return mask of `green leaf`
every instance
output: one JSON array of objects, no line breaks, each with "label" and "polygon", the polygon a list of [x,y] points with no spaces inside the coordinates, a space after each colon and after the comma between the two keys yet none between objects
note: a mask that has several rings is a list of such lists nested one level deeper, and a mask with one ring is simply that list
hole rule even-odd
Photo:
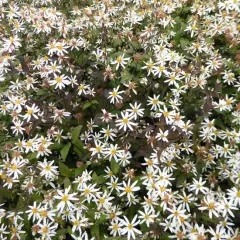
[{"label": "green leaf", "polygon": [[37,202],[39,202],[43,201],[43,197],[42,196],[37,194],[33,194],[32,197],[33,200]]},{"label": "green leaf", "polygon": [[213,44],[214,42],[215,41],[211,38],[206,38],[206,42],[210,44]]},{"label": "green leaf", "polygon": [[58,230],[57,231],[58,237],[61,236],[65,236],[67,232],[67,229],[66,228],[62,228]]},{"label": "green leaf", "polygon": [[49,147],[49,149],[54,150],[60,149],[64,146],[63,145],[58,143],[54,143],[55,144],[51,144]]},{"label": "green leaf", "polygon": [[139,49],[140,47],[140,45],[138,41],[132,41],[130,42],[132,46],[136,49]]},{"label": "green leaf", "polygon": [[106,222],[107,220],[107,216],[105,214],[101,214],[99,219],[96,220],[96,222],[100,224]]},{"label": "green leaf", "polygon": [[182,185],[187,178],[187,175],[183,173],[181,173],[177,178],[176,182],[176,186]]},{"label": "green leaf", "polygon": [[31,231],[31,224],[29,219],[28,218],[28,214],[25,213],[24,216],[24,226],[28,233],[32,232]]},{"label": "green leaf", "polygon": [[23,207],[26,206],[26,199],[22,196],[24,195],[19,195],[19,197],[17,203],[17,209],[25,208]]},{"label": "green leaf", "polygon": [[146,224],[147,223],[144,223],[140,225],[141,229],[142,232],[145,233],[149,231],[149,229]]},{"label": "green leaf", "polygon": [[73,149],[74,153],[75,153],[79,156],[77,157],[81,157],[83,155],[81,151],[80,152],[79,148],[77,148],[74,144]]},{"label": "green leaf", "polygon": [[90,210],[90,209],[86,212],[86,216],[92,220],[95,220],[95,216],[94,218],[95,215],[95,211],[94,210]]},{"label": "green leaf", "polygon": [[114,160],[116,159],[112,159],[110,165],[111,163],[111,169],[114,174],[117,174],[118,173],[120,169],[120,165]]},{"label": "green leaf", "polygon": [[215,126],[219,128],[224,130],[225,128],[225,126],[223,122],[220,118],[217,118],[214,123],[215,123]]},{"label": "green leaf", "polygon": [[133,76],[128,72],[124,73],[126,74],[122,74],[122,80],[124,81],[128,81],[132,80]]},{"label": "green leaf", "polygon": [[116,47],[120,45],[121,44],[121,40],[117,38],[118,39],[114,39],[112,42],[114,47]]},{"label": "green leaf", "polygon": [[131,205],[127,210],[127,215],[130,222],[132,219],[133,219],[137,212],[140,208],[141,207],[139,203],[135,204],[137,205]]},{"label": "green leaf", "polygon": [[13,194],[13,192],[5,188],[0,188],[0,200],[3,198],[8,199],[12,198]]},{"label": "green leaf", "polygon": [[82,127],[80,124],[79,126],[75,127],[72,131],[72,142],[75,143],[76,143],[77,140],[81,131]]},{"label": "green leaf", "polygon": [[61,150],[60,152],[64,161],[65,161],[71,146],[71,144],[69,141]]},{"label": "green leaf", "polygon": [[188,39],[182,38],[181,37],[180,42],[181,48],[183,49],[190,43]]},{"label": "green leaf", "polygon": [[85,61],[86,57],[85,54],[82,52],[81,54],[80,52],[77,56],[76,54],[75,61],[76,63],[82,66],[86,63],[86,59]]},{"label": "green leaf", "polygon": [[86,102],[83,106],[83,110],[84,110],[92,105],[91,102]]},{"label": "green leaf", "polygon": [[0,143],[4,141],[6,138],[6,136],[4,135],[0,135]]},{"label": "green leaf", "polygon": [[169,240],[169,238],[170,234],[166,232],[162,235],[161,235],[159,239],[164,240]]},{"label": "green leaf", "polygon": [[93,100],[92,99],[91,104],[98,104],[98,101],[97,100]]},{"label": "green leaf", "polygon": [[[63,182],[64,186],[64,188],[68,188],[71,184],[71,182],[69,178],[67,177],[66,177]],[[71,172],[70,173],[71,175]]]},{"label": "green leaf", "polygon": [[98,239],[100,239],[99,226],[100,225],[94,224],[91,228],[91,233],[92,237],[94,237]]},{"label": "green leaf", "polygon": [[99,175],[101,176],[97,176],[96,181],[97,184],[102,184],[106,182],[107,180],[104,176],[106,175]]},{"label": "green leaf", "polygon": [[203,216],[201,216],[203,220],[209,222],[213,223],[217,223],[219,222],[215,220],[217,219],[213,218],[214,219],[208,218],[210,217],[204,214],[201,215]]},{"label": "green leaf", "polygon": [[83,142],[79,139],[78,138],[74,144],[83,154],[85,151]]},{"label": "green leaf", "polygon": [[72,232],[72,228],[69,226],[68,225],[67,232],[70,234],[74,233]]},{"label": "green leaf", "polygon": [[40,90],[38,91],[37,91],[36,95],[41,96],[42,95],[46,95],[47,93],[48,92],[44,90]]},{"label": "green leaf", "polygon": [[95,181],[97,178],[98,177],[96,173],[94,172],[92,176],[92,179]]},{"label": "green leaf", "polygon": [[37,152],[34,152],[29,154],[25,157],[29,160],[32,160],[36,158],[37,154]]},{"label": "green leaf", "polygon": [[[127,240],[127,237],[107,237],[107,240]],[[138,240],[137,236],[136,239],[137,240]]]},{"label": "green leaf", "polygon": [[87,166],[85,165],[77,168],[76,167],[75,173],[75,177],[80,176],[83,172],[86,168],[87,170]]},{"label": "green leaf", "polygon": [[70,176],[72,175],[70,170],[64,163],[60,162],[59,163],[59,170],[62,176],[68,177],[72,177]]}]

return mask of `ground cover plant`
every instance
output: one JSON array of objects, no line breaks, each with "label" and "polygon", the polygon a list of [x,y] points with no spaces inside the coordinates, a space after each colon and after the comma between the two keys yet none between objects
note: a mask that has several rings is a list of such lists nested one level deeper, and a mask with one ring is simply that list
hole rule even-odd
[{"label": "ground cover plant", "polygon": [[240,221],[240,102],[240,48],[240,0],[94,0],[90,1],[40,0],[0,0],[0,239],[96,239],[146,239],[235,240],[240,239],[239,229]]}]

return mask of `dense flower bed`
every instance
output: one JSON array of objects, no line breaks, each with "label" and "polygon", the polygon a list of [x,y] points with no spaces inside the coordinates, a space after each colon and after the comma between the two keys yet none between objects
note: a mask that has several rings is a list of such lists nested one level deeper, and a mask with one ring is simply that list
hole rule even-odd
[{"label": "dense flower bed", "polygon": [[185,239],[196,240],[239,239],[240,211],[240,134],[239,130],[240,120],[240,49],[240,0],[234,0],[102,0],[82,1],[49,0],[17,1],[0,0],[0,202],[0,239],[130,239]]}]

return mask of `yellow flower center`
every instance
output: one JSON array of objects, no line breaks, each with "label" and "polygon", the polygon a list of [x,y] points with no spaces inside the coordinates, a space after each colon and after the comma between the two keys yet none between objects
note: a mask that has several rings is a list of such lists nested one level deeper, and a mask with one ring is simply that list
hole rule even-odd
[{"label": "yellow flower center", "polygon": [[44,233],[48,233],[48,226],[47,228],[46,226],[42,228],[42,232]]},{"label": "yellow flower center", "polygon": [[22,147],[23,146],[22,142],[20,142],[16,145],[19,147]]},{"label": "yellow flower center", "polygon": [[76,226],[80,225],[79,224],[79,221],[76,220],[76,222],[75,220],[73,224]]},{"label": "yellow flower center", "polygon": [[99,146],[97,146],[96,149],[97,152],[99,152],[103,149]]},{"label": "yellow flower center", "polygon": [[210,203],[208,206],[209,209],[215,209],[215,207],[214,203]]},{"label": "yellow flower center", "polygon": [[42,217],[46,217],[47,216],[47,212],[48,211],[44,210],[40,212],[40,214]]},{"label": "yellow flower center", "polygon": [[11,168],[13,171],[17,170],[17,165],[15,164],[13,164]]},{"label": "yellow flower center", "polygon": [[172,162],[170,161],[168,161],[167,164],[170,168],[172,166]]},{"label": "yellow flower center", "polygon": [[182,217],[180,217],[181,224],[182,223],[184,223],[185,219]]},{"label": "yellow flower center", "polygon": [[117,96],[117,92],[113,91],[112,94],[113,97],[116,97]]},{"label": "yellow flower center", "polygon": [[117,224],[114,224],[113,227],[113,228],[116,232],[119,228]]},{"label": "yellow flower center", "polygon": [[160,66],[159,69],[161,71],[162,71],[166,68],[164,66]]},{"label": "yellow flower center", "polygon": [[28,111],[27,109],[27,114],[31,115],[33,112],[33,110],[29,109]]},{"label": "yellow flower center", "polygon": [[45,168],[46,171],[50,171],[51,170],[51,166],[49,165],[48,164]]},{"label": "yellow flower center", "polygon": [[9,39],[12,44],[15,40],[13,37],[10,37]]},{"label": "yellow flower center", "polygon": [[150,158],[147,162],[147,164],[151,166],[153,163],[153,162]]},{"label": "yellow flower center", "polygon": [[229,99],[227,101],[226,99],[226,104],[229,105],[233,102]]},{"label": "yellow flower center", "polygon": [[116,61],[119,63],[123,60],[122,59],[121,57],[117,57]]},{"label": "yellow flower center", "polygon": [[183,237],[183,233],[182,232],[178,232],[177,234],[177,238],[178,238],[182,239]]},{"label": "yellow flower center", "polygon": [[61,77],[57,77],[56,80],[56,82],[61,83],[62,82],[62,78]]},{"label": "yellow flower center", "polygon": [[121,121],[125,124],[128,124],[129,120],[126,118],[125,118]]},{"label": "yellow flower center", "polygon": [[169,116],[169,112],[165,112],[163,113],[164,117],[168,117]]},{"label": "yellow flower center", "polygon": [[13,179],[11,178],[7,178],[6,181],[8,183],[12,183],[13,181]]},{"label": "yellow flower center", "polygon": [[125,189],[125,192],[128,193],[132,192],[132,191],[131,187],[127,186]]},{"label": "yellow flower center", "polygon": [[154,66],[152,65],[154,64],[150,63],[147,65],[148,69],[150,69]]},{"label": "yellow flower center", "polygon": [[129,230],[133,229],[133,225],[132,224],[128,224],[128,228]]},{"label": "yellow flower center", "polygon": [[2,180],[6,179],[7,175],[6,177],[6,173],[2,172],[1,176],[0,174],[1,178],[2,179],[4,179]]},{"label": "yellow flower center", "polygon": [[166,188],[163,186],[161,187],[160,188],[161,193],[162,192],[165,191]]},{"label": "yellow flower center", "polygon": [[68,201],[68,197],[69,196],[65,195],[62,197],[62,201],[67,202]]},{"label": "yellow flower center", "polygon": [[179,216],[179,214],[176,210],[174,213],[174,216]]},{"label": "yellow flower center", "polygon": [[117,153],[116,149],[112,149],[111,152],[112,155],[115,155]]},{"label": "yellow flower center", "polygon": [[84,192],[84,194],[89,194],[90,192],[90,190],[89,189],[85,189]]},{"label": "yellow flower center", "polygon": [[37,208],[33,208],[32,211],[33,214],[36,214],[38,212]]}]

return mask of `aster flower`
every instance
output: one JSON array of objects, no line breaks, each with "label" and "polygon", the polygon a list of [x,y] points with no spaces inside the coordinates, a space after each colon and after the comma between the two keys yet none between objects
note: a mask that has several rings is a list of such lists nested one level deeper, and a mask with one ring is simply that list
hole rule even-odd
[{"label": "aster flower", "polygon": [[137,220],[138,216],[136,214],[131,222],[126,218],[128,217],[124,216],[124,219],[120,219],[122,226],[121,234],[123,235],[127,233],[128,240],[132,238],[135,239],[135,234],[137,234],[141,235],[142,233],[141,231],[136,228],[136,227],[139,223],[141,221]]},{"label": "aster flower", "polygon": [[75,196],[78,194],[76,193],[69,194],[70,189],[71,191],[71,186],[70,186],[64,190],[64,192],[60,190],[57,190],[58,195],[53,197],[56,199],[61,201],[57,204],[57,208],[60,212],[64,212],[63,211],[66,206],[69,208],[72,208],[74,206],[72,202],[70,201],[75,201],[79,199],[73,196]]},{"label": "aster flower", "polygon": [[118,70],[119,66],[122,66],[120,67],[125,68],[125,65],[129,62],[130,58],[124,58],[124,55],[126,54],[121,55],[123,56],[118,56],[115,60],[111,61],[111,64],[116,64],[116,70]]}]

